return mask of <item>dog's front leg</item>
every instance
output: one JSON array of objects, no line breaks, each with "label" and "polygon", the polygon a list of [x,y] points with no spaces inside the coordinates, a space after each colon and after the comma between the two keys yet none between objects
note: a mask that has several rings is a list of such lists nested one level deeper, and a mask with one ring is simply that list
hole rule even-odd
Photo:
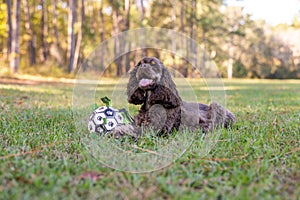
[{"label": "dog's front leg", "polygon": [[113,136],[118,139],[119,138],[127,135],[130,136],[135,137],[133,138],[138,138],[139,135],[140,137],[141,131],[140,127],[136,126],[133,124],[126,124],[124,125],[117,125],[113,130]]}]

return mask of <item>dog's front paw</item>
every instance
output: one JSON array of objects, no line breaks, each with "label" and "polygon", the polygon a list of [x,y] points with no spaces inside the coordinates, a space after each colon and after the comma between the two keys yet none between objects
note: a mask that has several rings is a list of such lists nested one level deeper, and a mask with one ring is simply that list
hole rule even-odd
[{"label": "dog's front paw", "polygon": [[226,115],[226,117],[224,125],[225,128],[228,128],[233,126],[234,123],[235,125],[236,120],[235,115],[231,112],[227,110]]},{"label": "dog's front paw", "polygon": [[134,125],[128,124],[126,125],[118,125],[114,128],[113,133],[114,138],[118,139],[124,136],[128,135],[133,137],[136,138],[138,137],[138,129],[133,126]]}]

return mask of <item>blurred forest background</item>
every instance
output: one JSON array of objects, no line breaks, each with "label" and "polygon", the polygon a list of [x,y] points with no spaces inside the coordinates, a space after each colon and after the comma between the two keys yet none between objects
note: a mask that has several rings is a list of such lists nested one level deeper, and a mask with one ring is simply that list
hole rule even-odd
[{"label": "blurred forest background", "polygon": [[[187,36],[196,40],[205,51],[208,56],[199,59],[213,59],[216,63],[222,77],[233,78],[300,78],[300,16],[295,16],[292,24],[284,24],[273,26],[267,24],[263,21],[253,21],[250,15],[243,13],[243,8],[238,6],[228,6],[224,0],[87,0],[1,0],[0,7],[0,74],[9,74],[22,73],[58,76],[67,76],[74,75],[79,66],[100,43],[121,32],[136,28],[151,27],[157,27],[166,28],[183,33]],[[123,75],[141,55],[150,55],[153,50],[146,50],[136,54],[132,53],[121,57],[112,64],[112,68],[107,75],[112,77]],[[173,67],[182,73],[186,77],[193,77],[193,68],[182,59],[173,62]],[[156,51],[156,56],[163,60],[175,58]],[[118,48],[123,48],[116,43],[114,53],[118,53]]]}]

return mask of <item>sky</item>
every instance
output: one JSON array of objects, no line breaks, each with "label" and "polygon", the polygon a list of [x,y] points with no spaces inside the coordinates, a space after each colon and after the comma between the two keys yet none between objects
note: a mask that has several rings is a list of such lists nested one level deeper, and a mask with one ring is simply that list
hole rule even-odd
[{"label": "sky", "polygon": [[252,19],[263,19],[268,23],[272,25],[274,25],[282,23],[286,23],[291,24],[292,20],[293,20],[294,16],[300,13],[300,0],[245,0],[241,1],[231,0],[227,0],[228,5],[238,5],[244,7],[244,13],[248,13],[252,15]]}]

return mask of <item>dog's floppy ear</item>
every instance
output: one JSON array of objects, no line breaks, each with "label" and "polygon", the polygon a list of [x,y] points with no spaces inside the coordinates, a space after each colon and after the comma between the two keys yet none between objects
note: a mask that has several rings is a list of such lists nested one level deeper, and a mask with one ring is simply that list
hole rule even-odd
[{"label": "dog's floppy ear", "polygon": [[167,68],[161,63],[160,65],[162,66],[162,75],[160,83],[161,85],[169,89],[175,96],[179,97],[178,90],[177,92],[176,86]]},{"label": "dog's floppy ear", "polygon": [[141,60],[134,68],[130,73],[130,76],[129,81],[127,85],[127,94],[128,102],[136,105],[144,103],[145,97],[145,92],[141,89],[138,86],[138,81],[136,77],[136,74],[139,67],[141,63]]}]

